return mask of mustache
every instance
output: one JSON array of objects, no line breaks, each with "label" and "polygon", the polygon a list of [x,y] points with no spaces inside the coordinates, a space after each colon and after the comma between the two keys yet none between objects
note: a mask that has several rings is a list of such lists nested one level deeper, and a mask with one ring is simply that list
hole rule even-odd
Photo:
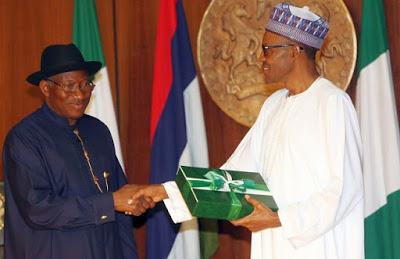
[{"label": "mustache", "polygon": [[73,99],[67,102],[70,104],[83,105],[84,105],[88,104],[90,99],[91,98],[79,99],[75,99],[77,98]]}]

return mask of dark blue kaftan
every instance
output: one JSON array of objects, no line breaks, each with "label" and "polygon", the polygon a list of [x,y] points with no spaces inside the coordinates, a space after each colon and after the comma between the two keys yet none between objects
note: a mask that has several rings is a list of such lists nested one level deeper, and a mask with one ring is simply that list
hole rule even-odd
[{"label": "dark blue kaftan", "polygon": [[[114,211],[112,193],[127,182],[116,156],[111,136],[107,127],[96,118],[85,115],[73,126],[68,125],[68,120],[55,114],[46,104],[38,110],[24,119],[11,130],[5,141],[3,153],[6,200],[5,225],[5,256],[10,259],[29,258],[59,259],[84,258],[90,259],[101,258],[137,258],[136,247],[133,238],[132,218]],[[98,190],[93,181],[78,138],[73,133],[73,129],[78,129],[85,146],[89,154],[94,173],[99,178],[104,194]],[[108,192],[103,174],[104,170],[109,173],[108,182],[109,188]]]}]

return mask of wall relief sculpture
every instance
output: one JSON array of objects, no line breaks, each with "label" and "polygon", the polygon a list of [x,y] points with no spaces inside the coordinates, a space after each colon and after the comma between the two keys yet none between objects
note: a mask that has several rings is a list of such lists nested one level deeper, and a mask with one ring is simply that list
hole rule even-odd
[{"label": "wall relief sculpture", "polygon": [[[198,37],[198,60],[202,77],[209,93],[216,104],[229,116],[239,123],[249,127],[253,124],[263,103],[268,96],[283,86],[279,83],[273,84],[265,84],[259,57],[261,53],[261,46],[264,30],[271,8],[282,1],[274,0],[213,0],[206,11],[202,21]],[[313,11],[327,19],[330,25],[330,31],[322,48],[317,54],[316,60],[318,71],[344,90],[348,87],[355,68],[357,46],[355,30],[350,14],[342,0],[288,0],[287,2],[300,6],[307,6]]]}]

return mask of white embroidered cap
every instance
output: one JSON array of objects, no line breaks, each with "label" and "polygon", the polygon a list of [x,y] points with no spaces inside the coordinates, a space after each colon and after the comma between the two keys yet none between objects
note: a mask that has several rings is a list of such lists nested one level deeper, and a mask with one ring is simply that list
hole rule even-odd
[{"label": "white embroidered cap", "polygon": [[265,29],[291,39],[295,41],[317,49],[320,49],[329,30],[329,26],[326,20],[318,15],[310,11],[308,7],[300,8],[287,3],[280,3],[273,8],[271,12],[269,21]]}]

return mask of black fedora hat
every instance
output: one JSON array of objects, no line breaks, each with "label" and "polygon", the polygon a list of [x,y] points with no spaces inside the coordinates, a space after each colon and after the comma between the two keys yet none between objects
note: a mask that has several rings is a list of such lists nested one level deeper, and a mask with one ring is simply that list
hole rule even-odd
[{"label": "black fedora hat", "polygon": [[94,74],[101,69],[102,65],[101,62],[95,61],[85,61],[80,51],[75,44],[70,44],[64,45],[59,44],[57,45],[50,45],[45,48],[42,53],[41,58],[41,70],[31,74],[25,79],[30,83],[34,85],[39,85],[40,81],[46,78],[57,74],[71,71],[82,70],[86,70],[90,76]]}]

